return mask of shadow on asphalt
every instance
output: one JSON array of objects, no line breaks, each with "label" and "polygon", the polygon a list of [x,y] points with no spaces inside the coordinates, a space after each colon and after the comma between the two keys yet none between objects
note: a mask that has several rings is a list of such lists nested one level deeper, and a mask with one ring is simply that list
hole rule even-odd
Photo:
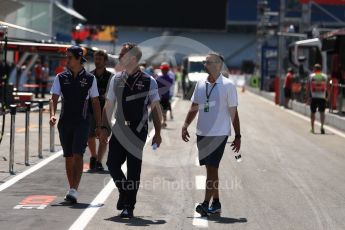
[{"label": "shadow on asphalt", "polygon": [[130,226],[142,226],[159,225],[166,224],[166,221],[164,220],[154,220],[144,219],[144,217],[136,216],[134,218],[130,219],[123,219],[118,216],[114,216],[116,217],[111,217],[104,220],[115,222],[118,223],[122,223],[127,225]]},{"label": "shadow on asphalt", "polygon": [[316,132],[312,134],[315,135],[322,135],[320,136],[324,135],[328,136],[327,135],[333,136],[336,134],[332,133],[325,132],[327,133],[324,134],[318,133],[320,132]]},{"label": "shadow on asphalt", "polygon": [[82,173],[95,174],[109,174],[111,173],[107,170],[101,171],[90,169]]},{"label": "shadow on asphalt", "polygon": [[[246,223],[248,222],[246,218],[239,218],[223,217],[219,215],[221,214],[214,214],[209,216],[208,216],[207,220],[210,221],[217,223],[224,224],[229,224],[242,223]],[[196,217],[188,217],[187,218],[193,219]]]},{"label": "shadow on asphalt", "polygon": [[[61,203],[53,204],[52,203],[51,207],[70,207],[72,209],[84,209],[88,208],[90,204],[88,203],[82,203],[72,204],[68,202],[59,202]],[[101,206],[103,206],[102,204]]]}]

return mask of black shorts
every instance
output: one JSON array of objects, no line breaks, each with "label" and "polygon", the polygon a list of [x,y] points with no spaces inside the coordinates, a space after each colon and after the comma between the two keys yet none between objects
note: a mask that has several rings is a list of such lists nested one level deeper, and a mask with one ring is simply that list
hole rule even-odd
[{"label": "black shorts", "polygon": [[292,90],[287,88],[284,88],[284,96],[288,98],[291,98],[292,92]]},{"label": "black shorts", "polygon": [[316,113],[317,109],[318,109],[319,112],[324,112],[326,107],[326,100],[321,98],[312,98],[311,100],[310,109],[312,113]]},{"label": "black shorts", "polygon": [[162,107],[163,111],[168,111],[171,107],[169,99],[162,99],[160,102],[160,103]]},{"label": "black shorts", "polygon": [[218,168],[223,155],[224,151],[228,138],[228,136],[201,136],[197,135],[197,145],[199,153],[199,161],[200,165],[209,165]]},{"label": "black shorts", "polygon": [[75,154],[82,155],[85,153],[85,149],[86,149],[89,132],[89,123],[86,121],[81,121],[77,124],[70,124],[60,120],[58,124],[58,128],[61,145],[63,149],[64,154],[64,157],[72,157],[74,153]]}]

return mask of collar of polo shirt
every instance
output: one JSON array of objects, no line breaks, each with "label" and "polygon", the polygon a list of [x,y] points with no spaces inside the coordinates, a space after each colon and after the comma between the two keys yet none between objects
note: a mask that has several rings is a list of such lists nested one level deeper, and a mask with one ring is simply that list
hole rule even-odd
[{"label": "collar of polo shirt", "polygon": [[[217,79],[215,83],[217,84],[221,84],[223,82],[222,79],[223,75],[221,74],[220,74]],[[213,84],[208,81],[208,76],[205,81],[206,83]]]},{"label": "collar of polo shirt", "polygon": [[[79,76],[85,72],[85,68],[84,67],[79,71],[78,76]],[[73,76],[73,72],[69,69],[67,69],[67,72]]]}]

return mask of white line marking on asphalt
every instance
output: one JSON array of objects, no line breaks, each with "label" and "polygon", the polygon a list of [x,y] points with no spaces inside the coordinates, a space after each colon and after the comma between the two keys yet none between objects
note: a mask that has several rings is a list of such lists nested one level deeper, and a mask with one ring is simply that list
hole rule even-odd
[{"label": "white line marking on asphalt", "polygon": [[[85,210],[71,226],[68,230],[77,230],[84,229],[91,220],[93,217],[102,206],[111,193],[115,188],[114,182],[111,178],[106,185]],[[127,171],[127,168],[126,163],[121,166],[124,173],[125,175]]]},{"label": "white line marking on asphalt", "polygon": [[198,152],[197,144],[195,143],[193,147],[194,149],[193,153],[194,151],[196,153],[195,156],[195,166],[200,166]]},{"label": "white line marking on asphalt", "polygon": [[[112,179],[107,183],[107,184],[98,194],[88,207],[81,214],[78,218],[71,226],[69,229],[72,230],[74,229],[79,230],[84,229],[87,225],[92,219],[97,212],[102,206],[101,204],[103,204],[109,196],[114,188],[115,188],[115,186]],[[154,128],[153,128],[148,135],[147,139],[146,140],[145,147],[151,140],[155,132]],[[172,104],[172,109],[176,106],[178,99],[177,97]],[[127,165],[125,162],[122,167],[122,169],[126,174],[127,168],[123,168]]]},{"label": "white line marking on asphalt", "polygon": [[199,175],[195,177],[196,189],[199,190],[205,190],[206,178],[207,177],[203,175]]},{"label": "white line marking on asphalt", "polygon": [[0,192],[6,189],[22,179],[36,171],[41,168],[55,159],[59,157],[64,153],[62,152],[64,151],[60,150],[49,157],[43,160],[30,168],[19,174],[15,176],[11,179],[0,185]]},{"label": "white line marking on asphalt", "polygon": [[[253,96],[258,96],[258,98],[264,102],[269,103],[267,104],[273,105],[277,107],[286,112],[290,113],[290,114],[300,118],[301,119],[306,120],[304,121],[310,122],[310,119],[307,117],[303,115],[291,110],[287,110],[279,106],[276,106],[275,103],[265,98],[255,94],[248,91],[247,92]],[[324,128],[343,138],[345,138],[345,134],[343,132],[336,130],[338,129],[333,128],[328,125],[324,125]],[[317,121],[315,121],[315,125],[316,124],[319,126],[321,126],[321,123]]]},{"label": "white line marking on asphalt", "polygon": [[174,108],[179,100],[179,98],[174,98],[173,103],[172,101],[171,107]]},{"label": "white line marking on asphalt", "polygon": [[200,228],[208,228],[208,221],[207,217],[201,217],[200,214],[195,211],[195,209],[198,204],[199,203],[196,203],[194,209],[193,225]]},{"label": "white line marking on asphalt", "polygon": [[197,155],[195,158],[195,164],[196,166],[200,166],[199,159]]}]

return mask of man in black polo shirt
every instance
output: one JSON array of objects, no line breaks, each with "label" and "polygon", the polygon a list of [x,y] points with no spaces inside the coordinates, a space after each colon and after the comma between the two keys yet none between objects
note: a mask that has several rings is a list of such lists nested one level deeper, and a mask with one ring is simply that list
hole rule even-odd
[{"label": "man in black polo shirt", "polygon": [[[112,77],[112,73],[106,70],[106,66],[108,58],[108,55],[103,51],[99,50],[94,53],[94,61],[96,69],[90,72],[96,77],[97,81],[97,86],[99,94],[99,98],[101,109],[101,112],[103,108],[105,103],[105,99],[108,83],[111,77]],[[107,144],[103,142],[99,142],[99,146],[96,154],[96,136],[95,129],[96,123],[95,118],[93,114],[92,108],[90,106],[90,117],[89,115],[90,126],[88,142],[88,146],[91,154],[90,163],[90,170],[94,170],[103,171],[104,169],[102,164],[102,160],[107,147]]]},{"label": "man in black polo shirt", "polygon": [[66,53],[67,61],[67,70],[57,75],[54,81],[51,91],[52,96],[50,102],[50,125],[54,126],[56,123],[56,113],[58,100],[61,95],[62,99],[62,105],[60,117],[58,125],[59,134],[61,145],[63,149],[66,165],[66,171],[70,189],[68,191],[65,197],[66,202],[77,203],[78,192],[77,192],[83,169],[83,156],[87,143],[89,127],[88,114],[89,97],[92,101],[92,105],[97,126],[96,132],[98,136],[100,126],[101,116],[100,106],[98,96],[97,81],[93,75],[85,71],[82,64],[86,61],[83,56],[83,51],[81,47],[75,46],[68,48]]},{"label": "man in black polo shirt", "polygon": [[[148,110],[147,108],[149,104],[152,110],[155,133],[151,144],[159,147],[162,141],[160,135],[162,114],[160,109],[158,89],[156,81],[150,76],[140,70],[138,64],[142,55],[140,48],[136,44],[130,43],[125,43],[122,48],[119,56],[120,64],[124,67],[125,71],[117,73],[110,81],[105,105],[102,116],[102,126],[101,139],[106,140],[107,135],[105,126],[109,125],[114,109],[116,121],[112,129],[112,133],[109,145],[109,149],[107,165],[111,175],[119,191],[119,199],[117,205],[117,209],[122,211],[120,217],[125,218],[129,218],[133,217],[133,211],[135,206],[137,193],[139,187],[142,162],[142,155],[148,132]],[[120,167],[127,161],[127,175],[126,177]]]}]

